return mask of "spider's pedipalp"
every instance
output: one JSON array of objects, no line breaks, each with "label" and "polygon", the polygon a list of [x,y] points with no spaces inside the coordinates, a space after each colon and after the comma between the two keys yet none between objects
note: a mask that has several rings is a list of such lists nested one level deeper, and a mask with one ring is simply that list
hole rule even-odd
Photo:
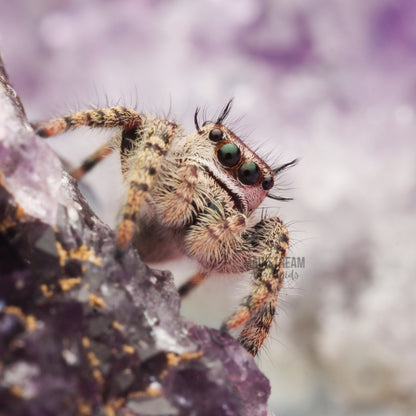
[{"label": "spider's pedipalp", "polygon": [[[165,179],[166,186],[155,193],[154,198],[157,204],[156,208],[160,213],[163,224],[176,228],[181,227],[191,222],[195,214],[195,210],[192,204],[195,198],[194,192],[198,181],[198,168],[196,164],[192,163],[187,163],[179,167],[175,175],[171,174],[169,179]],[[173,188],[177,190],[174,192],[169,192]]]},{"label": "spider's pedipalp", "polygon": [[204,270],[209,272],[214,270],[221,272],[230,273],[244,270],[248,253],[243,244],[243,234],[247,226],[247,217],[243,214],[234,210],[226,211],[222,204],[216,203],[211,205],[202,213],[196,218],[195,223],[191,226],[185,236],[185,250],[187,255],[197,260]]}]

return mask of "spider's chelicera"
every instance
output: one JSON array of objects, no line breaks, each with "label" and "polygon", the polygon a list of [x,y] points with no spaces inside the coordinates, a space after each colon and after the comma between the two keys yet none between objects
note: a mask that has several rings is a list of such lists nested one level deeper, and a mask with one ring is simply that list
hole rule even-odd
[{"label": "spider's chelicera", "polygon": [[270,193],[277,175],[297,162],[295,160],[273,170],[223,124],[231,109],[231,100],[215,121],[207,121],[199,125],[197,109],[194,119],[196,131],[187,136],[176,122],[157,118],[123,107],[115,107],[82,111],[68,116],[39,123],[34,126],[39,135],[47,137],[81,126],[119,128],[120,134],[95,152],[79,167],[70,173],[78,179],[115,148],[119,150],[122,170],[128,189],[122,217],[118,230],[117,243],[121,251],[131,244],[135,245],[144,261],[152,262],[166,260],[183,255],[196,259],[200,270],[178,289],[183,297],[213,272],[231,273],[252,271],[253,281],[252,291],[243,301],[238,310],[225,321],[222,327],[224,331],[242,327],[239,337],[240,342],[252,355],[256,355],[267,336],[275,314],[278,295],[283,283],[283,261],[288,251],[289,239],[287,230],[279,218],[273,217],[258,219],[255,212],[266,196],[281,200],[287,199]]}]

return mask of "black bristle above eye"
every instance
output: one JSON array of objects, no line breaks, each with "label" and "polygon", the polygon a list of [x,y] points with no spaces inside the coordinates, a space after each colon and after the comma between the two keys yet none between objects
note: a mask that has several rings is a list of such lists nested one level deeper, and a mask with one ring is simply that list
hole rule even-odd
[{"label": "black bristle above eye", "polygon": [[298,161],[298,159],[297,159],[292,160],[292,161],[282,165],[274,169],[273,170],[274,175],[277,175],[290,167],[295,166]]},{"label": "black bristle above eye", "polygon": [[[206,120],[202,123],[202,127],[203,127],[208,124],[212,123],[217,124],[223,124],[223,122],[229,114],[231,110],[233,99],[230,99],[226,105],[221,112],[219,116],[215,122]],[[200,110],[200,109],[201,108],[197,107],[194,114],[194,124],[197,131],[200,133],[201,129],[198,118]]]},{"label": "black bristle above eye", "polygon": [[198,132],[200,131],[199,121],[198,120],[198,116],[200,109],[201,108],[197,107],[194,114],[194,121],[195,127]]},{"label": "black bristle above eye", "polygon": [[226,105],[219,116],[216,121],[216,124],[222,124],[223,122],[229,114],[231,110],[233,99],[231,98]]}]

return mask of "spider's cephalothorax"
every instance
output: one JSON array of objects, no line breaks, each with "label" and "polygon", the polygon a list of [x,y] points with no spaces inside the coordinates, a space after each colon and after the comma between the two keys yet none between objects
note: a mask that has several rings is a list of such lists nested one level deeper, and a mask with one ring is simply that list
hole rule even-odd
[{"label": "spider's cephalothorax", "polygon": [[199,261],[200,269],[189,281],[178,289],[182,297],[214,271],[229,273],[253,271],[253,289],[237,311],[224,322],[222,329],[227,330],[243,326],[238,340],[252,355],[256,354],[267,336],[274,316],[278,295],[283,283],[283,260],[287,253],[289,240],[287,230],[278,217],[258,219],[253,213],[266,196],[282,199],[268,194],[274,183],[274,175],[295,163],[291,162],[273,170],[223,124],[231,105],[230,101],[217,120],[199,125],[197,111],[195,115],[196,131],[187,136],[175,122],[137,113],[133,110],[122,107],[83,111],[61,118],[36,124],[35,129],[41,136],[48,137],[79,126],[121,128],[121,134],[99,149],[78,168],[72,171],[73,176],[80,178],[114,148],[119,149],[123,175],[129,187],[118,232],[118,245],[121,251],[131,242],[136,246],[144,260],[149,262],[165,260],[185,254]]}]

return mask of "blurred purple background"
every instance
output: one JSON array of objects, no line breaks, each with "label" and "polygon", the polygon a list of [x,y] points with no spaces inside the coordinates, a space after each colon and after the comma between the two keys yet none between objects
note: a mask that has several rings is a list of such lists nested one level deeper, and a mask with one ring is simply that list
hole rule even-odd
[{"label": "blurred purple background", "polygon": [[[292,238],[291,256],[305,258],[305,268],[291,268],[272,334],[257,362],[272,382],[270,409],[280,415],[416,415],[416,283],[416,141],[416,2],[409,0],[328,1],[268,0],[210,0],[199,2],[181,0],[135,1],[17,0],[0,3],[0,50],[10,76],[31,120],[44,119],[93,105],[103,106],[124,103],[144,112],[175,118],[191,131],[195,106],[202,106],[211,119],[230,97],[234,97],[231,126],[259,150],[268,162],[285,162],[300,156],[300,164],[286,173],[279,183],[281,195],[295,198],[285,204],[265,201],[270,214],[279,216],[288,224]],[[232,311],[246,291],[247,276],[230,279],[214,278],[183,303],[183,312],[197,321],[216,326]],[[117,156],[107,160],[86,178],[83,188],[101,217],[115,226],[122,192]],[[105,134],[83,131],[50,141],[65,159],[74,165],[105,140]],[[189,260],[169,266],[179,281],[187,279],[195,267]]]}]

